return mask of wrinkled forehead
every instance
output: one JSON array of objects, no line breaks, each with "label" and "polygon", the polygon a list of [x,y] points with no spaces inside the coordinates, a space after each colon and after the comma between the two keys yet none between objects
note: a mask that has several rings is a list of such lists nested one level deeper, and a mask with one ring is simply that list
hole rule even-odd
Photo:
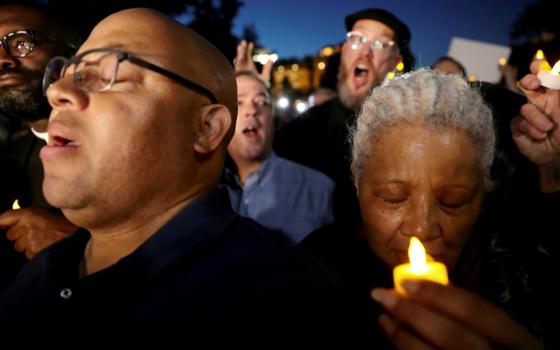
[{"label": "wrinkled forehead", "polygon": [[49,32],[49,21],[48,17],[37,10],[21,6],[3,5],[5,6],[0,6],[0,38],[10,32],[18,30],[30,29],[48,33]]},{"label": "wrinkled forehead", "polygon": [[263,95],[267,97],[269,96],[268,92],[263,82],[255,78],[249,76],[245,76],[237,76],[236,79],[238,96],[245,95]]},{"label": "wrinkled forehead", "polygon": [[357,31],[363,34],[377,38],[382,37],[390,39],[395,39],[395,34],[394,30],[390,27],[381,22],[375,20],[367,19],[363,19],[356,21],[352,28],[352,31]]}]

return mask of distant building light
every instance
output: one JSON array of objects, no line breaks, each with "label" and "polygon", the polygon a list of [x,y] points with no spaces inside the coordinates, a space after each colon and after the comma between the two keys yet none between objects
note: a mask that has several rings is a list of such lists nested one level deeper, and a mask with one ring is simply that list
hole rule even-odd
[{"label": "distant building light", "polygon": [[278,72],[283,72],[285,71],[285,67],[281,65],[281,67],[280,65],[277,69]]},{"label": "distant building light", "polygon": [[309,106],[314,106],[316,102],[316,98],[314,94],[311,94],[308,98],[308,102]]},{"label": "distant building light", "polygon": [[277,102],[277,106],[282,109],[284,109],[288,107],[290,103],[289,99],[286,97],[280,97]]},{"label": "distant building light", "polygon": [[324,56],[330,56],[334,53],[334,49],[332,47],[328,46],[324,48],[323,48],[321,52],[321,55]]},{"label": "distant building light", "polygon": [[306,111],[308,107],[307,103],[303,101],[297,101],[296,106],[296,111],[297,109],[298,113],[302,113]]},{"label": "distant building light", "polygon": [[317,65],[317,66],[319,70],[323,70],[327,67],[326,66],[325,62],[319,62]]},{"label": "distant building light", "polygon": [[297,64],[292,64],[291,69],[295,71],[299,70],[299,65]]},{"label": "distant building light", "polygon": [[399,62],[396,67],[397,71],[402,72],[404,69],[404,64],[403,62]]}]

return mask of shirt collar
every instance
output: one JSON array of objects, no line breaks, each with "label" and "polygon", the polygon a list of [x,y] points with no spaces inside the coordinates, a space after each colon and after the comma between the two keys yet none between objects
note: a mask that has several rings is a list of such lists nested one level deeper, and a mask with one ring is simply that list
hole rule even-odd
[{"label": "shirt collar", "polygon": [[[259,169],[249,174],[245,183],[246,186],[256,182],[256,183],[260,183],[270,172],[274,164],[278,158],[274,151],[271,151],[269,156],[261,165]],[[240,180],[237,178],[238,182]]]},{"label": "shirt collar", "polygon": [[146,279],[151,275],[157,275],[159,271],[185,255],[192,249],[222,232],[234,219],[236,215],[231,208],[227,190],[222,188],[211,191],[187,206],[145,242],[132,254],[122,259],[119,263],[141,266],[147,273]]},{"label": "shirt collar", "polygon": [[[161,270],[187,254],[197,246],[222,232],[237,216],[231,208],[227,189],[215,189],[192,202],[168,222],[131,254],[120,259],[116,264],[99,272],[108,273],[123,271],[131,278],[134,273],[139,280],[146,281],[158,275]],[[58,276],[63,279],[70,278],[78,278],[78,264],[83,259],[85,248],[91,236],[87,230],[80,229],[59,246],[55,245],[48,251],[50,263],[59,266],[56,270],[65,270],[64,276]]]}]

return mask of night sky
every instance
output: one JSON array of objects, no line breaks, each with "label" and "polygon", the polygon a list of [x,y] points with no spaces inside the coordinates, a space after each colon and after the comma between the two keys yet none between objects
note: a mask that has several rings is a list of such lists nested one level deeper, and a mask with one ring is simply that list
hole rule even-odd
[{"label": "night sky", "polygon": [[278,1],[244,0],[244,4],[234,21],[234,34],[240,36],[244,25],[253,24],[259,36],[259,40],[262,45],[278,53],[281,59],[293,57],[300,58],[306,55],[314,55],[324,45],[338,43],[344,39],[345,31],[343,18],[347,14],[369,7],[380,7],[392,12],[409,25],[412,33],[412,51],[416,58],[416,66],[426,66],[432,64],[438,57],[446,54],[452,38],[456,36],[503,45],[510,45],[509,32],[514,21],[526,5],[534,3],[534,0],[467,0],[455,1],[433,0],[413,1],[395,0],[391,1],[381,0],[288,0]]}]

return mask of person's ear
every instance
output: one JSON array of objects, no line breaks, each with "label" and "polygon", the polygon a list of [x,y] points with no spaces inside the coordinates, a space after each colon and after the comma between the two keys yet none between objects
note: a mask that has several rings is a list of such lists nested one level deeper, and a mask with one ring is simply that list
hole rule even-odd
[{"label": "person's ear", "polygon": [[396,53],[394,56],[394,61],[393,63],[395,68],[394,69],[395,72],[397,69],[397,65],[402,62],[403,62],[403,58],[401,54],[400,53]]},{"label": "person's ear", "polygon": [[233,121],[229,109],[222,105],[216,104],[204,106],[201,110],[200,121],[198,125],[198,129],[195,136],[194,148],[195,152],[202,154],[207,154],[215,151],[220,145],[228,133]]}]

